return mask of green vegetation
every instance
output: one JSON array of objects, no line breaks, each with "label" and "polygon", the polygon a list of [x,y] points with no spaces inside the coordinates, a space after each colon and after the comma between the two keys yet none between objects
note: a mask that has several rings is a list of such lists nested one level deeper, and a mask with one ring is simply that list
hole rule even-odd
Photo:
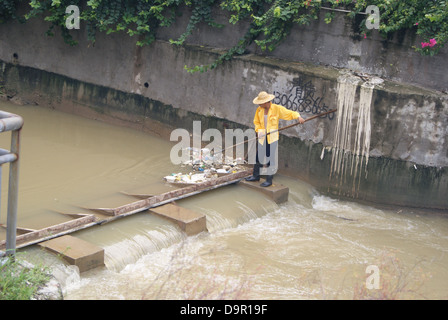
[{"label": "green vegetation", "polygon": [[[116,33],[121,32],[138,37],[137,45],[141,46],[151,44],[156,38],[157,28],[167,27],[175,23],[176,18],[185,7],[189,8],[191,13],[190,19],[185,31],[179,38],[170,42],[174,45],[182,45],[199,23],[205,23],[213,27],[223,27],[213,20],[213,10],[224,10],[229,12],[229,24],[236,24],[242,21],[249,22],[249,26],[245,35],[231,48],[210,65],[185,68],[190,72],[211,70],[224,61],[230,59],[235,55],[243,54],[250,44],[254,43],[263,50],[273,51],[286,37],[294,25],[308,25],[311,21],[319,18],[322,7],[333,9],[342,9],[348,11],[347,15],[359,24],[357,28],[360,36],[366,37],[372,32],[365,24],[369,16],[365,14],[368,5],[377,5],[380,15],[379,32],[386,38],[398,31],[414,30],[423,42],[414,49],[425,55],[436,55],[448,40],[448,9],[446,0],[297,0],[293,1],[279,0],[201,0],[80,0],[3,0],[0,4],[0,23],[10,19],[27,20],[40,17],[51,24],[47,33],[52,36],[55,27],[59,28],[64,39],[70,45],[78,44],[64,25],[69,15],[65,9],[70,5],[77,5],[81,11],[80,20],[87,25],[88,40],[94,45],[96,32]],[[22,17],[17,16],[17,9],[20,2],[29,2],[29,11]],[[335,13],[326,9],[325,22],[330,24]]]},{"label": "green vegetation", "polygon": [[442,0],[361,0],[356,2],[353,12],[361,12],[367,5],[375,5],[379,8],[381,15],[379,32],[386,37],[397,31],[406,30],[415,30],[416,34],[424,41],[415,49],[425,55],[436,55],[448,40],[448,6],[447,1]]},{"label": "green vegetation", "polygon": [[24,266],[13,257],[9,257],[0,259],[0,300],[30,300],[41,286],[49,280],[49,272],[46,268],[35,266],[29,268]]}]

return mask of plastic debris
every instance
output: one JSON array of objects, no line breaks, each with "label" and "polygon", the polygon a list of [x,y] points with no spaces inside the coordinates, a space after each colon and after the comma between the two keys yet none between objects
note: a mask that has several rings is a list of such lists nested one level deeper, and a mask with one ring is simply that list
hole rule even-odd
[{"label": "plastic debris", "polygon": [[185,174],[180,173],[174,174],[168,175],[170,176],[165,176],[165,180],[168,182],[172,183],[193,184],[197,183],[204,182],[212,178],[214,178],[211,171],[207,171],[206,173],[192,173],[192,172]]},{"label": "plastic debris", "polygon": [[224,174],[235,173],[244,169],[242,166],[246,162],[241,158],[237,158],[235,159],[227,157],[223,158],[221,153],[215,155],[207,148],[200,149],[188,147],[182,151],[189,156],[187,161],[182,162],[181,167],[191,167],[192,172],[186,173],[174,173],[164,178],[168,183],[189,184],[194,184],[214,179]]}]

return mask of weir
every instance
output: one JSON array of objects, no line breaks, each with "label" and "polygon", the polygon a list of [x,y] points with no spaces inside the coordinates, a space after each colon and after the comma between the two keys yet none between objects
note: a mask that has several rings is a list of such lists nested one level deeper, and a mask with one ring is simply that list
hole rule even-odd
[{"label": "weir", "polygon": [[[80,272],[104,265],[104,250],[77,238],[68,235],[81,230],[111,222],[141,212],[149,210],[149,213],[155,214],[171,221],[178,225],[183,232],[190,236],[207,231],[206,216],[176,205],[174,201],[186,198],[232,184],[238,183],[251,189],[261,191],[275,202],[279,204],[287,201],[289,189],[279,184],[274,184],[266,189],[240,180],[251,175],[252,170],[247,169],[238,172],[226,174],[214,179],[184,187],[157,195],[125,193],[126,195],[139,198],[139,200],[113,208],[82,208],[94,212],[94,214],[70,213],[59,213],[72,218],[72,220],[38,230],[17,227],[16,248],[22,248],[36,244],[50,251],[61,255],[66,261],[79,267]],[[7,241],[0,241],[0,250],[5,247]]]},{"label": "weir", "polygon": [[[17,248],[21,248],[47,240],[71,233],[90,227],[103,224],[153,208],[158,207],[171,202],[230,184],[235,183],[244,178],[250,175],[250,171],[242,171],[237,173],[233,173],[213,180],[204,182],[191,186],[178,189],[157,195],[148,195],[147,198],[114,208],[86,208],[100,215],[72,213],[73,214],[61,213],[75,218],[73,220],[63,223],[38,230],[27,230],[24,234],[16,236],[16,244]],[[5,247],[7,241],[0,241],[0,250]]]}]

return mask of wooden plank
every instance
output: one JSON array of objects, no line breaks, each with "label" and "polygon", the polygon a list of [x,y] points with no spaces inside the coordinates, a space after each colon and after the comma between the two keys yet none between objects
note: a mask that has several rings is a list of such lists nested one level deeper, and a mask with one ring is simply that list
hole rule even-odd
[{"label": "wooden plank", "polygon": [[[99,213],[109,216],[103,219],[91,214],[82,214],[78,213],[64,214],[75,219],[63,223],[38,230],[26,230],[26,233],[16,237],[16,248],[19,248],[45,241],[84,229],[95,225],[99,225],[113,221],[117,219],[163,205],[181,199],[231,184],[236,183],[246,177],[251,175],[252,170],[246,170],[235,173],[233,173],[208,181],[199,183],[191,186],[178,189],[153,196],[128,204],[114,208],[84,208]],[[6,240],[0,241],[0,250],[5,249],[6,245]],[[198,219],[202,225],[202,219]]]},{"label": "wooden plank", "polygon": [[109,215],[118,216],[127,216],[139,212],[177,200],[182,199],[197,194],[224,186],[230,184],[235,183],[252,174],[252,170],[244,170],[244,171],[233,173],[211,180],[203,182],[190,186],[171,191],[127,204],[114,208],[84,208],[92,211]]},{"label": "wooden plank", "polygon": [[[16,247],[18,248],[56,237],[68,231],[72,232],[88,225],[92,225],[97,223],[95,215],[85,215],[83,217],[45,228],[38,230],[33,231],[20,235],[16,236]],[[0,241],[0,250],[4,250],[6,247],[6,240],[2,240],[4,241]]]}]

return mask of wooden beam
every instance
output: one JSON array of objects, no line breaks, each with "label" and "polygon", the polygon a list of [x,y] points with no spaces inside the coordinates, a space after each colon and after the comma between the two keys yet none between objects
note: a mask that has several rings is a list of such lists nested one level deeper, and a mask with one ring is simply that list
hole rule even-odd
[{"label": "wooden beam", "polygon": [[[244,178],[251,175],[252,170],[246,170],[235,173],[232,173],[215,179],[203,182],[190,186],[163,193],[155,196],[151,195],[147,198],[114,208],[84,208],[108,216],[103,219],[91,214],[86,214],[76,213],[68,214],[60,213],[75,219],[62,223],[38,230],[34,230],[21,228],[26,234],[17,235],[16,240],[16,247],[20,248],[58,237],[84,229],[95,225],[99,225],[113,221],[117,219],[163,205],[181,199],[224,186],[238,182]],[[6,240],[0,241],[0,250],[4,250],[6,246]]]},{"label": "wooden beam", "polygon": [[[16,247],[18,248],[53,238],[64,234],[68,231],[72,232],[78,230],[87,226],[92,225],[97,223],[95,215],[86,215],[83,217],[41,229],[25,233],[16,237]],[[0,241],[0,250],[4,250],[6,247],[6,240],[2,240],[4,241]]]},{"label": "wooden beam", "polygon": [[235,183],[252,174],[252,170],[244,170],[244,171],[233,173],[211,180],[199,183],[186,187],[163,193],[159,195],[153,196],[114,208],[84,208],[95,212],[113,216],[126,216],[174,201],[207,191],[215,189],[230,184]]}]

